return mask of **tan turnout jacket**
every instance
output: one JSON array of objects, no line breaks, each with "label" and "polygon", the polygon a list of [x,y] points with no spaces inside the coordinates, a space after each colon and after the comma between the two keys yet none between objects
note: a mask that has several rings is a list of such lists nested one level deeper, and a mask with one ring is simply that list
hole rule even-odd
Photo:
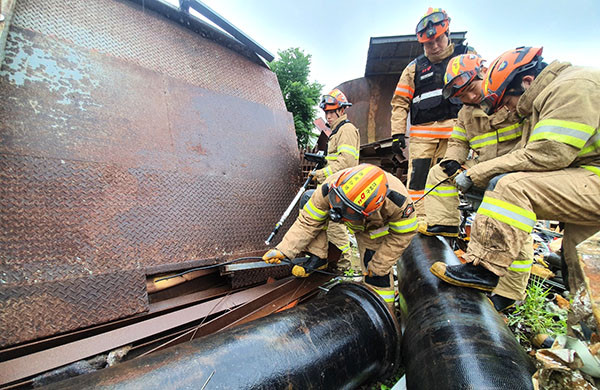
[{"label": "tan turnout jacket", "polygon": [[461,164],[465,163],[470,150],[474,151],[474,162],[479,163],[506,154],[519,145],[521,139],[524,120],[519,118],[515,113],[509,113],[506,109],[502,109],[488,117],[478,106],[465,105],[459,112],[457,122],[453,129],[444,160],[455,160]]},{"label": "tan turnout jacket", "polygon": [[[373,243],[367,248],[377,251],[369,264],[369,269],[377,275],[382,276],[388,274],[394,264],[401,255],[415,233],[417,228],[416,214],[414,212],[405,187],[398,178],[386,172],[389,188],[406,197],[401,207],[388,198],[386,198],[381,208],[364,220],[362,225],[344,223],[357,236],[358,243],[365,242]],[[329,200],[323,195],[321,187],[318,187],[301,211],[299,216],[277,247],[287,258],[294,258],[307,247],[326,226],[329,220]],[[343,172],[338,172],[327,179],[324,183],[329,185],[334,182]],[[326,253],[325,247],[322,252]]]},{"label": "tan turnout jacket", "polygon": [[[360,136],[357,128],[351,123],[346,123],[340,127],[338,131],[328,140],[328,152],[326,157],[327,165],[321,169],[316,171],[315,178],[319,184],[323,183],[327,177],[344,169],[358,165],[360,145]],[[335,129],[340,123],[347,119],[347,115],[345,113],[332,124],[331,129]]]},{"label": "tan turnout jacket", "polygon": [[518,101],[517,111],[520,116],[528,118],[523,130],[527,145],[503,156],[478,164],[466,172],[476,186],[485,187],[491,178],[503,173],[522,171],[549,171],[572,167],[582,167],[600,174],[600,100],[597,92],[600,88],[600,70],[572,66],[572,64],[555,61],[544,69]]}]

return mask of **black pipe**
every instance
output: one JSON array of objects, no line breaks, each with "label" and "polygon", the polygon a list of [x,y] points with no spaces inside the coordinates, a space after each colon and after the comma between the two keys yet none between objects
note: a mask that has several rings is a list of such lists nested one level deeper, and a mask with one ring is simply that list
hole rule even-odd
[{"label": "black pipe", "polygon": [[189,342],[97,372],[56,383],[47,388],[74,389],[97,388],[126,389],[313,389],[352,389],[367,381],[384,377],[397,369],[400,353],[399,326],[381,299],[364,285],[344,283],[335,286],[324,296],[280,313]]},{"label": "black pipe", "polygon": [[406,374],[407,388],[412,390],[427,389],[445,390],[456,389],[512,389],[533,389],[531,376],[535,370],[533,363],[484,294],[471,289],[456,287],[441,281],[428,270],[435,261],[442,261],[450,265],[460,264],[459,260],[443,239],[417,234],[403,254],[398,264],[398,287],[400,292],[403,330],[402,353]]}]

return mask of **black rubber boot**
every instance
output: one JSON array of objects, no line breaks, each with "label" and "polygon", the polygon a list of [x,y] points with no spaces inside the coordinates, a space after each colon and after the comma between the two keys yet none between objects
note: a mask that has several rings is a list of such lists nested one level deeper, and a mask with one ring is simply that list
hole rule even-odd
[{"label": "black rubber boot", "polygon": [[515,304],[515,300],[495,294],[491,296],[490,295],[489,299],[492,303],[494,307],[498,312],[502,312],[514,306]]},{"label": "black rubber boot", "polygon": [[323,259],[315,255],[311,255],[306,262],[300,265],[295,265],[292,269],[292,274],[297,277],[307,277],[316,270],[321,270],[327,268],[328,263],[327,259]]},{"label": "black rubber boot", "polygon": [[475,266],[470,263],[457,265],[449,266],[442,262],[436,262],[431,266],[430,270],[434,275],[448,283],[453,285],[472,288],[484,291],[491,292],[498,284],[499,277],[490,271],[481,266]]}]

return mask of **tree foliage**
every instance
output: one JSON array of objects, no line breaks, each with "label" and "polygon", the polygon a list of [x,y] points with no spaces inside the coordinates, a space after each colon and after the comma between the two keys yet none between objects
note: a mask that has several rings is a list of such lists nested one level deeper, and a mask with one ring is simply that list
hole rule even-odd
[{"label": "tree foliage", "polygon": [[277,76],[287,109],[293,116],[298,145],[301,148],[306,147],[313,136],[312,130],[314,126],[313,122],[316,118],[317,114],[315,108],[319,100],[323,86],[316,82],[310,82],[308,78],[310,73],[311,55],[304,53],[300,48],[291,48],[278,51],[278,58],[270,63],[270,66]]}]

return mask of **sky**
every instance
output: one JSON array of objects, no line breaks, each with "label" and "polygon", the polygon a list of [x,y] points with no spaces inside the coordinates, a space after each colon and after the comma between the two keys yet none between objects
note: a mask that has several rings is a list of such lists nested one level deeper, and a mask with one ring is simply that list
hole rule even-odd
[{"label": "sky", "polygon": [[314,0],[293,1],[277,0],[201,0],[207,5],[270,52],[276,56],[277,51],[293,47],[299,47],[312,56],[310,80],[324,84],[323,94],[343,82],[364,76],[369,40],[373,37],[414,34],[416,25],[429,6],[445,8],[451,19],[450,26],[451,31],[467,31],[467,42],[489,63],[502,52],[518,46],[544,47],[543,56],[547,62],[557,59],[579,65],[600,67],[600,1],[596,0],[519,0],[490,1],[446,0],[431,2],[400,0],[393,1],[375,0],[318,1]]}]

